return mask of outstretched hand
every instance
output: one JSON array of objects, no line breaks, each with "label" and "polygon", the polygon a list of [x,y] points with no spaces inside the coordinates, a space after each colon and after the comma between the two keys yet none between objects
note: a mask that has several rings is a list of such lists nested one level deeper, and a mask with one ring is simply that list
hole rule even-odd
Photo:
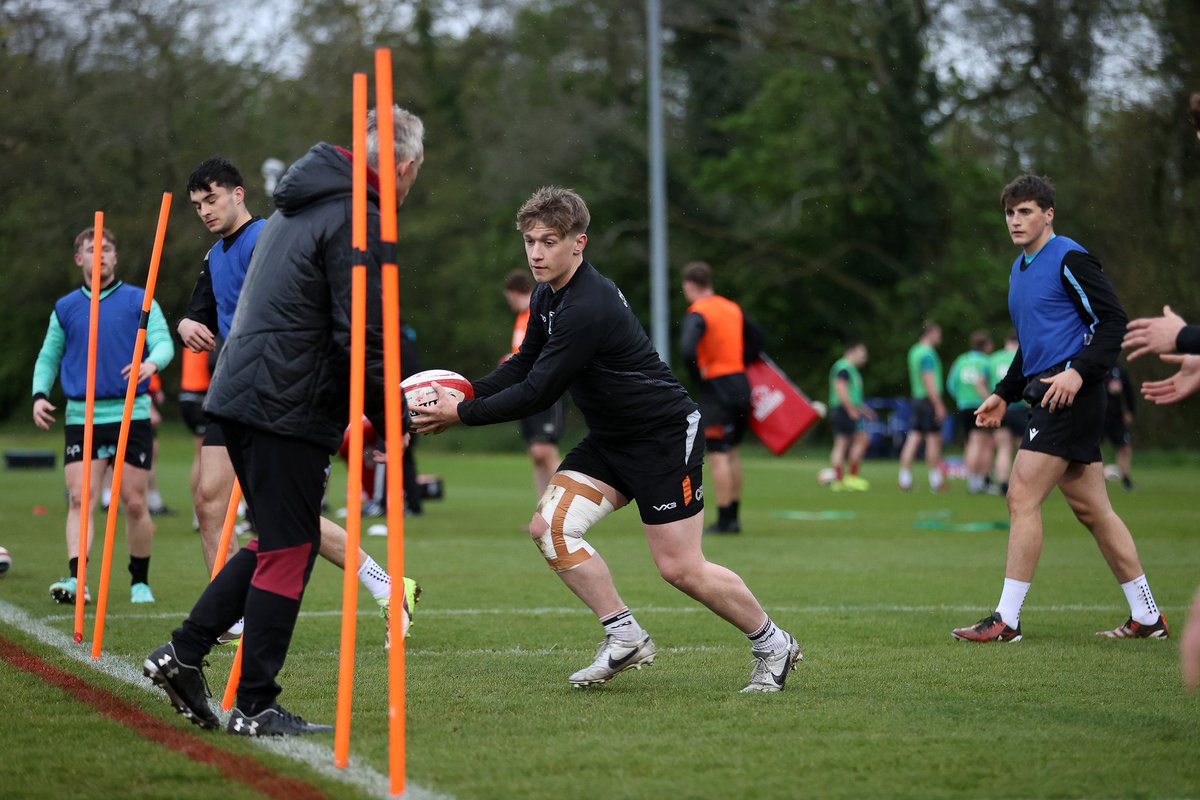
[{"label": "outstretched hand", "polygon": [[1200,355],[1166,354],[1159,356],[1164,362],[1180,364],[1180,370],[1166,379],[1144,382],[1142,386],[1142,394],[1148,400],[1156,404],[1167,404],[1179,402],[1200,389]]},{"label": "outstretched hand", "polygon": [[1007,408],[1007,403],[996,394],[990,394],[974,412],[977,426],[983,428],[998,428],[1001,424]]},{"label": "outstretched hand", "polygon": [[457,409],[460,401],[452,395],[437,382],[430,383],[437,395],[436,402],[414,408],[415,412],[411,420],[413,433],[423,433],[438,434],[461,421]]},{"label": "outstretched hand", "polygon": [[1137,348],[1126,357],[1131,361],[1147,353],[1165,354],[1174,352],[1178,335],[1186,324],[1185,320],[1173,311],[1168,304],[1163,309],[1163,316],[1141,318],[1129,321],[1121,349]]}]

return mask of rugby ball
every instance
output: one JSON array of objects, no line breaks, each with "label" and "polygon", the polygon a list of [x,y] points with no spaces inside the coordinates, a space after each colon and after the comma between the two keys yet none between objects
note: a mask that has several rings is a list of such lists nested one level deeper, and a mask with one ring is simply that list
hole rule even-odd
[{"label": "rugby ball", "polygon": [[12,560],[10,553],[6,548],[0,546],[0,577],[3,577],[9,570],[11,568]]},{"label": "rugby ball", "polygon": [[460,401],[474,398],[474,392],[471,383],[460,374],[448,370],[434,369],[416,373],[402,381],[401,385],[411,416],[415,416],[420,407],[436,403],[437,395],[432,385],[435,381],[453,397]]},{"label": "rugby ball", "polygon": [[818,484],[822,486],[829,486],[836,480],[837,476],[836,468],[828,467],[822,469],[818,472],[817,479]]}]

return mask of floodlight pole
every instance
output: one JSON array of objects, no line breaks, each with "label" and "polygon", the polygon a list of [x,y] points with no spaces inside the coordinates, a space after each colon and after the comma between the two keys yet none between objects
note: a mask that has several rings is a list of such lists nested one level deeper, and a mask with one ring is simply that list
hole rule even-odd
[{"label": "floodlight pole", "polygon": [[669,306],[667,292],[667,233],[665,217],[666,202],[661,73],[661,17],[660,0],[647,0],[647,34],[649,139],[650,211],[651,338],[662,360],[670,366],[670,352],[668,328]]}]

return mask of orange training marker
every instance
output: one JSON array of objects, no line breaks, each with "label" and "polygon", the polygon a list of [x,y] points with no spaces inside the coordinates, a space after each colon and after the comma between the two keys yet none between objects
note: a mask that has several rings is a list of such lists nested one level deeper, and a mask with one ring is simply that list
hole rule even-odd
[{"label": "orange training marker", "polygon": [[[400,304],[398,271],[394,254],[397,232],[396,176],[393,147],[380,146],[380,238],[389,254],[381,267],[383,317],[386,450],[390,455],[387,472],[388,567],[392,590],[389,602],[390,619],[403,620],[404,579],[403,425],[400,386],[402,372],[400,354]],[[406,655],[404,632],[393,641],[389,654],[389,774],[391,795],[404,795],[406,775]],[[392,59],[389,48],[376,49],[376,103],[379,138],[381,142],[394,142]]]},{"label": "orange training marker", "polygon": [[334,764],[341,769],[348,765],[358,593],[358,557],[361,529],[361,472],[363,463],[363,424],[366,316],[367,184],[366,146],[367,78],[366,73],[355,73],[353,78],[352,207],[352,246],[354,259],[352,268],[351,315],[350,405],[349,412],[350,437],[348,458],[346,548],[343,588],[343,603],[335,732]]},{"label": "orange training marker", "polygon": [[91,657],[97,660],[101,653],[114,538],[125,457],[133,407],[138,385],[138,368],[141,363],[147,334],[148,317],[152,306],[172,197],[171,193],[163,193],[150,265],[143,298],[141,319],[135,341],[116,453],[114,457],[111,490],[112,501],[108,509],[94,624]]},{"label": "orange training marker", "polygon": [[94,216],[93,237],[93,262],[90,281],[90,301],[84,432],[82,448],[82,478],[79,534],[78,539],[77,586],[74,622],[74,641],[81,644],[83,637],[84,611],[87,589],[87,558],[91,524],[90,502],[91,494],[91,473],[94,424],[95,382],[98,336],[99,310],[99,286],[102,268],[103,232],[104,212],[96,211]]}]

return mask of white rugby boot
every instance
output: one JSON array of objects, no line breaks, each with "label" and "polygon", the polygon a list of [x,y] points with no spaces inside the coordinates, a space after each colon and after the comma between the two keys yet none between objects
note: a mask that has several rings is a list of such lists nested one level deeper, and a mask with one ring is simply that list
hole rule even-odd
[{"label": "white rugby boot", "polygon": [[740,692],[778,692],[783,690],[786,679],[797,662],[804,659],[801,650],[797,642],[788,634],[789,645],[776,651],[764,651],[752,650],[754,664],[749,684]]},{"label": "white rugby boot", "polygon": [[599,646],[594,661],[588,666],[576,672],[569,677],[569,682],[577,688],[604,683],[618,673],[631,669],[640,669],[644,666],[652,664],[656,656],[657,650],[650,636],[646,634],[639,640],[622,640],[608,634]]}]

